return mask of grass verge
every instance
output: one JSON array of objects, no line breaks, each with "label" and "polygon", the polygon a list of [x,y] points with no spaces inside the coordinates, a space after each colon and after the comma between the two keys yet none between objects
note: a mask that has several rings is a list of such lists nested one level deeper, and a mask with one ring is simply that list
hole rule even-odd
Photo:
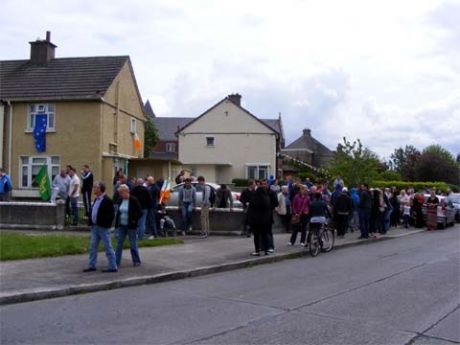
[{"label": "grass verge", "polygon": [[[90,237],[86,236],[55,235],[41,234],[42,235],[33,234],[0,232],[0,261],[4,261],[58,256],[82,254],[89,253]],[[170,245],[183,244],[182,240],[174,238],[159,238],[154,240],[148,240],[138,241],[138,247],[153,247]],[[124,249],[129,248],[129,241],[126,239],[124,243]],[[116,249],[116,240],[112,235],[112,246]],[[99,251],[105,251],[101,242],[99,246]]]}]

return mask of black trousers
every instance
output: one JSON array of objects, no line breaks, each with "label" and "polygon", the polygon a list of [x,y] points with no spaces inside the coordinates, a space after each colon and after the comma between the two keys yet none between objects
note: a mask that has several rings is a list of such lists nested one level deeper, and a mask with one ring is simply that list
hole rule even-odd
[{"label": "black trousers", "polygon": [[339,236],[344,236],[346,232],[348,225],[348,215],[338,215],[336,216],[337,226],[337,231]]},{"label": "black trousers", "polygon": [[300,218],[300,222],[296,224],[292,225],[292,231],[290,241],[290,243],[294,245],[299,231],[301,233],[301,237],[300,241],[301,243],[305,243],[307,226],[309,221],[309,216],[305,214],[302,214]]},{"label": "black trousers", "polygon": [[85,210],[85,214],[88,218],[89,217],[91,206],[91,195],[92,191],[90,190],[84,190],[86,191],[82,191],[83,197],[83,201]]},{"label": "black trousers", "polygon": [[254,237],[254,242],[255,252],[265,251],[266,253],[270,248],[270,244],[268,235],[268,231],[267,231],[269,226],[268,224],[264,225],[265,224],[255,224],[251,226],[251,227]]}]

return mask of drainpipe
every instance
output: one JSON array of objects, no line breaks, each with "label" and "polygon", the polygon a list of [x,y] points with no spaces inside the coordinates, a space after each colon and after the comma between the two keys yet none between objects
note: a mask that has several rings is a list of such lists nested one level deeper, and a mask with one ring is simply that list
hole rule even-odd
[{"label": "drainpipe", "polygon": [[8,99],[7,104],[9,108],[9,132],[8,159],[8,171],[11,177],[12,171],[12,140],[13,128],[12,124],[13,120],[13,108],[11,103]]}]

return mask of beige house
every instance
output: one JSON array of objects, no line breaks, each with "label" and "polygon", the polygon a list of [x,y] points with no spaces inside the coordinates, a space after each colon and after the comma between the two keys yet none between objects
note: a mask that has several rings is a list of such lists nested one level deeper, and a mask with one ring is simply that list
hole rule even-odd
[{"label": "beige house", "polygon": [[[71,165],[80,170],[83,164],[89,164],[96,179],[106,181],[109,193],[112,193],[112,180],[116,169],[122,168],[126,171],[130,159],[142,157],[142,150],[136,150],[135,141],[138,137],[143,143],[145,119],[142,100],[137,85],[129,56],[55,58],[55,46],[50,40],[50,35],[48,31],[46,40],[31,41],[31,58],[26,60],[0,61],[0,163],[11,175],[13,182],[13,197],[38,197],[38,191],[34,179],[43,164],[47,164],[49,175],[53,178],[65,165]],[[33,134],[36,115],[47,114],[46,152],[38,152]]]},{"label": "beige house", "polygon": [[279,152],[281,133],[281,120],[261,120],[242,107],[241,106],[241,95],[235,94],[225,98],[196,118],[190,121],[176,132],[178,139],[178,160],[196,176],[201,175],[205,176],[207,180],[222,183],[231,183],[233,178],[244,178],[259,179],[266,178],[277,173],[277,152]]}]

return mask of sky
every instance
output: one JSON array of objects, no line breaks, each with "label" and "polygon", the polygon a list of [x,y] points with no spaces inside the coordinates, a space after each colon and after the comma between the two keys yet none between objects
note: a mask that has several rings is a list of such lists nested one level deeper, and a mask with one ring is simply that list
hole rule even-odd
[{"label": "sky", "polygon": [[396,147],[413,145],[420,149],[432,144],[440,144],[457,156],[460,149],[460,0],[287,0],[283,1],[259,0],[180,0],[80,1],[44,0],[36,1],[2,0],[0,28],[0,60],[29,58],[29,41],[44,37],[47,30],[51,30],[51,41],[57,45],[56,57],[130,55],[143,101],[149,100],[157,116],[196,117],[232,92],[242,94],[242,106],[260,118],[276,118],[281,113],[287,145],[299,137],[303,128],[310,128],[314,137],[333,150],[344,137],[353,141],[357,138],[383,159],[388,159]]}]

